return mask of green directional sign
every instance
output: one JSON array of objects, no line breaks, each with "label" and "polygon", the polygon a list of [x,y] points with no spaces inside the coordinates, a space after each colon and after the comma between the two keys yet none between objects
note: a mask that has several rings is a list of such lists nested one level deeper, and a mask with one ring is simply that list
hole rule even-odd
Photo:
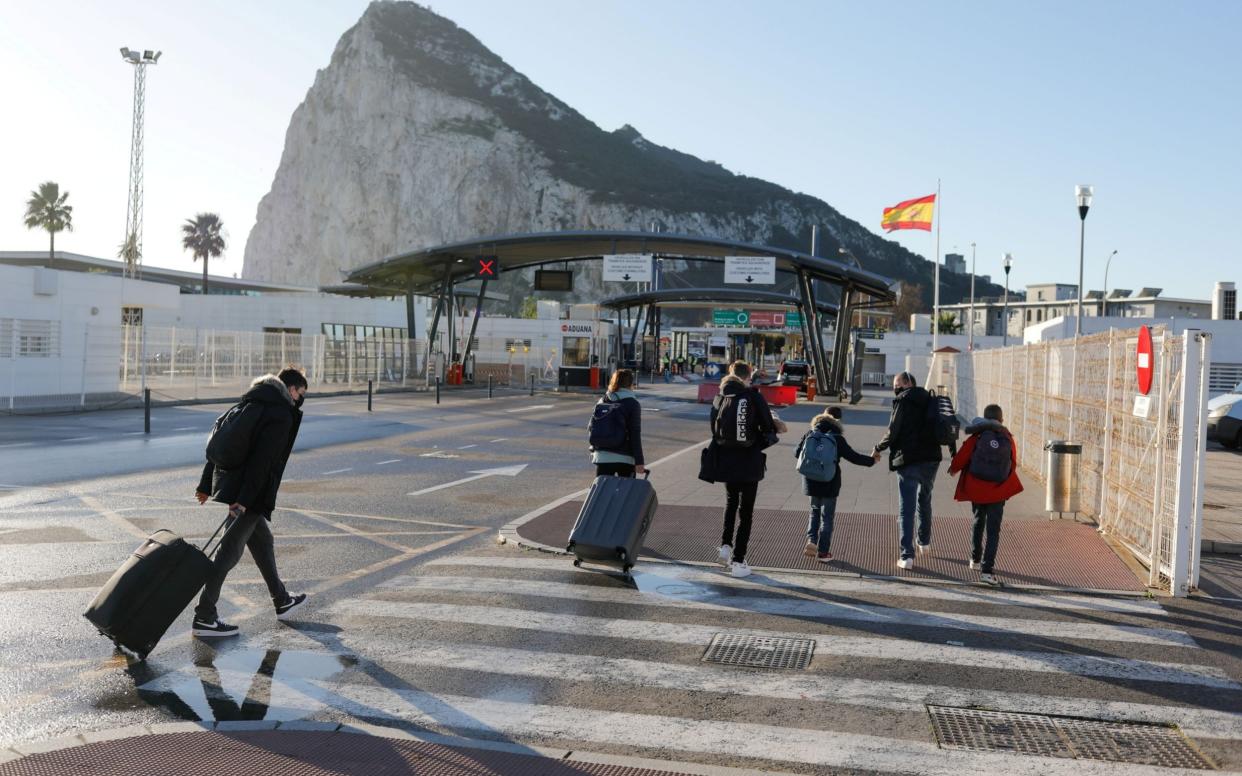
[{"label": "green directional sign", "polygon": [[729,310],[713,309],[713,324],[717,326],[743,327],[749,326],[750,321],[749,313],[743,310]]},{"label": "green directional sign", "polygon": [[785,325],[788,327],[800,327],[802,324],[802,320],[801,313],[798,311],[792,310],[785,313]]}]

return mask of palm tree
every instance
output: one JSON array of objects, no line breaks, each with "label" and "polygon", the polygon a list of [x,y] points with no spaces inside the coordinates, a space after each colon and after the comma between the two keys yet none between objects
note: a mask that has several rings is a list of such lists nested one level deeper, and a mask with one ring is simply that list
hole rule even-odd
[{"label": "palm tree", "polygon": [[946,334],[955,334],[960,333],[963,327],[959,322],[956,313],[946,311],[940,313],[939,320],[939,332]]},{"label": "palm tree", "polygon": [[28,229],[42,228],[48,232],[50,237],[49,265],[54,264],[54,250],[55,234],[62,231],[72,231],[72,207],[66,204],[68,192],[61,193],[58,184],[51,181],[41,183],[37,191],[32,191],[28,201],[24,221]]},{"label": "palm tree", "polygon": [[124,261],[127,270],[133,273],[137,264],[141,257],[141,251],[138,247],[136,233],[130,233],[124,242],[119,247],[117,256]]},{"label": "palm tree", "polygon": [[202,292],[205,296],[208,292],[208,259],[220,257],[227,246],[222,231],[222,223],[218,215],[213,213],[200,213],[193,219],[187,219],[182,226],[183,238],[182,243],[184,249],[192,251],[195,260],[203,259],[203,281]]}]

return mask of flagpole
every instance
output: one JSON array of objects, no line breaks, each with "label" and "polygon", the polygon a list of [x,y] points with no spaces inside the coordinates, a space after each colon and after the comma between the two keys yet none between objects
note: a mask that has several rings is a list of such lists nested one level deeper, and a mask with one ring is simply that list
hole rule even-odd
[{"label": "flagpole", "polygon": [[933,333],[933,352],[938,351],[940,292],[940,244],[941,198],[940,194],[941,184],[939,177],[937,183],[937,193],[933,212],[936,224],[936,229],[934,259],[934,270]]}]

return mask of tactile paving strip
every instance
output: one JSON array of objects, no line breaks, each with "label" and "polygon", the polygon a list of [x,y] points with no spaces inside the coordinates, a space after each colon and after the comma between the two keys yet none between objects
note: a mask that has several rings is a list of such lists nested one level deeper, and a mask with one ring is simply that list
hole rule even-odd
[{"label": "tactile paving strip", "polygon": [[810,639],[761,637],[741,634],[718,633],[713,638],[702,659],[705,662],[749,667],[799,670],[807,667],[812,657],[815,641]]},{"label": "tactile paving strip", "polygon": [[[939,515],[934,519],[932,551],[919,557],[911,571],[896,568],[899,546],[896,516],[888,514],[838,512],[835,519],[832,548],[835,560],[826,566],[803,555],[807,515],[800,511],[756,509],[746,562],[755,567],[840,571],[876,576],[891,576],[914,579],[977,582],[980,573],[969,569],[971,518]],[[1090,525],[1060,521],[1007,518],[1003,528],[995,573],[1007,583],[1062,588],[1143,591],[1144,585]],[[647,557],[715,563],[721,534],[723,507],[660,505],[641,553]],[[521,526],[517,533],[530,540],[563,549],[582,502],[568,502]]]},{"label": "tactile paving strip", "polygon": [[1176,727],[1149,724],[1083,719],[938,706],[927,706],[941,748],[1004,752],[1073,759],[1085,759],[1193,769],[1211,769],[1215,768]]},{"label": "tactile paving strip", "polygon": [[205,732],[153,735],[92,744],[24,757],[0,765],[0,776],[63,776],[67,774],[90,774],[94,776],[271,776],[339,776],[343,774],[443,776],[685,776],[666,771],[551,759],[542,756],[443,746],[436,744],[355,734],[278,731],[250,732]]}]

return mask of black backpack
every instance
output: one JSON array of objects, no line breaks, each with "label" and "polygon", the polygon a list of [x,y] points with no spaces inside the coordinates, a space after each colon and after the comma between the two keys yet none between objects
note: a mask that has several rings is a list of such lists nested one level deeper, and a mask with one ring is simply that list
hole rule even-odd
[{"label": "black backpack", "polygon": [[588,424],[589,444],[595,450],[617,451],[623,447],[628,437],[628,431],[625,415],[620,401],[613,402],[606,399],[600,400],[594,407],[592,417]]},{"label": "black backpack", "polygon": [[748,448],[760,441],[759,427],[756,412],[755,394],[751,389],[737,394],[719,394],[714,400],[716,415],[712,436],[719,446],[729,448]]},{"label": "black backpack", "polygon": [[969,473],[980,480],[999,483],[1008,479],[1012,469],[1012,446],[1009,436],[1003,432],[989,429],[979,433],[969,464]]},{"label": "black backpack", "polygon": [[937,445],[955,446],[960,432],[960,423],[958,419],[950,397],[939,395],[934,391],[929,391],[929,399],[927,407],[927,422],[934,440]]},{"label": "black backpack", "polygon": [[243,401],[228,410],[216,419],[207,443],[206,459],[222,470],[233,470],[242,468],[250,454],[256,429],[263,412],[263,406],[256,402],[247,402]]}]

